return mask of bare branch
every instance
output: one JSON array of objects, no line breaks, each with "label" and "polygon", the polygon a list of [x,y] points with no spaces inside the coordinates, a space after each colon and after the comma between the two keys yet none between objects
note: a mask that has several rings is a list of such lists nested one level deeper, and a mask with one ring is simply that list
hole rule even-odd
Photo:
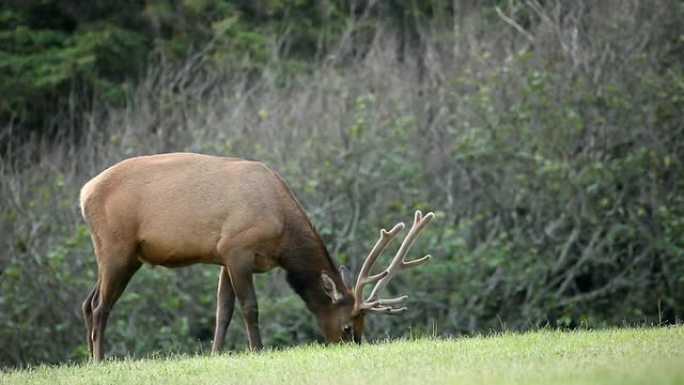
[{"label": "bare branch", "polygon": [[505,22],[511,26],[523,35],[529,42],[534,42],[534,37],[521,26],[517,22],[511,18],[505,15],[498,5],[495,9],[499,17]]}]

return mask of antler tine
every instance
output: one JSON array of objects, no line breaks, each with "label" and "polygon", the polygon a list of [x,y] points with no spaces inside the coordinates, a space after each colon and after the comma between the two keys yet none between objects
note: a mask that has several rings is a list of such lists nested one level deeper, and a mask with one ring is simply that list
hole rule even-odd
[{"label": "antler tine", "polygon": [[392,314],[390,315],[402,313],[407,310],[407,307],[397,308],[397,309],[389,307],[381,306],[375,306],[377,307],[372,307],[365,310],[386,314]]},{"label": "antler tine", "polygon": [[395,236],[400,231],[406,226],[400,222],[393,227],[389,232],[382,228],[380,232],[380,237],[367,257],[362,266],[354,290],[354,294],[356,299],[356,313],[362,309],[363,289],[366,284],[374,283],[386,276],[390,272],[386,270],[378,274],[371,276],[369,274],[376,260]]},{"label": "antler tine", "polygon": [[370,296],[364,301],[362,308],[368,310],[377,311],[389,314],[395,314],[402,311],[401,309],[394,309],[385,305],[394,304],[406,299],[407,295],[390,300],[379,300],[378,295],[386,286],[393,277],[402,269],[419,266],[429,260],[431,256],[427,255],[419,259],[411,261],[405,261],[405,257],[411,247],[417,238],[418,235],[434,216],[432,211],[423,216],[421,211],[417,210],[415,214],[413,224],[406,237],[388,267],[383,273],[376,275],[376,277],[382,275],[373,289]]}]

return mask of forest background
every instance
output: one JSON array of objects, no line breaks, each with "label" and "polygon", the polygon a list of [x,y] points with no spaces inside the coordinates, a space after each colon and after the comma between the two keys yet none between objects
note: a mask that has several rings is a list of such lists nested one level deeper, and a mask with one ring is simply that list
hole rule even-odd
[{"label": "forest background", "polygon": [[[88,356],[79,305],[95,282],[96,266],[89,236],[78,209],[78,192],[84,182],[111,164],[130,156],[173,151],[189,151],[262,160],[284,176],[304,205],[336,260],[357,271],[381,229],[411,218],[414,209],[433,210],[437,216],[414,247],[413,254],[431,253],[434,260],[397,278],[389,290],[410,295],[408,312],[399,317],[377,316],[369,320],[367,336],[374,339],[428,335],[455,335],[545,327],[596,328],[619,325],[656,325],[679,322],[684,311],[684,5],[675,0],[482,0],[381,1],[367,0],[165,0],[127,1],[1,0],[0,11],[0,367],[81,360]],[[148,355],[154,352],[207,352],[212,336],[218,267],[206,265],[173,270],[142,268],[113,310],[107,330],[108,351],[116,355]],[[313,318],[285,282],[282,271],[256,276],[263,338],[268,346],[299,344],[321,339]],[[230,349],[241,350],[247,342],[238,310],[226,339]]]}]

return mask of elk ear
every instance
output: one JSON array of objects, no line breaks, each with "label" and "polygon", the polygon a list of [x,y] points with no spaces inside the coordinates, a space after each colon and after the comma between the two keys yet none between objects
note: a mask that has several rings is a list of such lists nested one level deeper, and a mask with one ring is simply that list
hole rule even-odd
[{"label": "elk ear", "polygon": [[346,266],[342,265],[339,268],[339,272],[341,276],[343,281],[347,287],[351,288],[353,284],[353,279],[352,275],[350,271]]},{"label": "elk ear", "polygon": [[321,279],[324,292],[331,300],[333,304],[338,303],[343,297],[342,293],[338,289],[333,280],[325,272],[321,272]]}]

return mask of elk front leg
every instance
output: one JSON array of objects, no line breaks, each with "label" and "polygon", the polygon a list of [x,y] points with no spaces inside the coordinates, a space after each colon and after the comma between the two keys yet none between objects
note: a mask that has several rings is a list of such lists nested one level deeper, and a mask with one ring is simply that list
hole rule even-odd
[{"label": "elk front leg", "polygon": [[216,324],[215,333],[212,348],[212,353],[216,354],[220,351],[224,340],[225,333],[231,321],[234,308],[235,298],[235,293],[232,286],[227,267],[222,267],[219,274],[217,294]]},{"label": "elk front leg", "polygon": [[258,324],[258,306],[252,278],[254,263],[254,254],[251,252],[246,252],[232,253],[226,264],[234,292],[240,306],[245,322],[249,340],[250,350],[257,351],[264,349],[261,339]]}]

